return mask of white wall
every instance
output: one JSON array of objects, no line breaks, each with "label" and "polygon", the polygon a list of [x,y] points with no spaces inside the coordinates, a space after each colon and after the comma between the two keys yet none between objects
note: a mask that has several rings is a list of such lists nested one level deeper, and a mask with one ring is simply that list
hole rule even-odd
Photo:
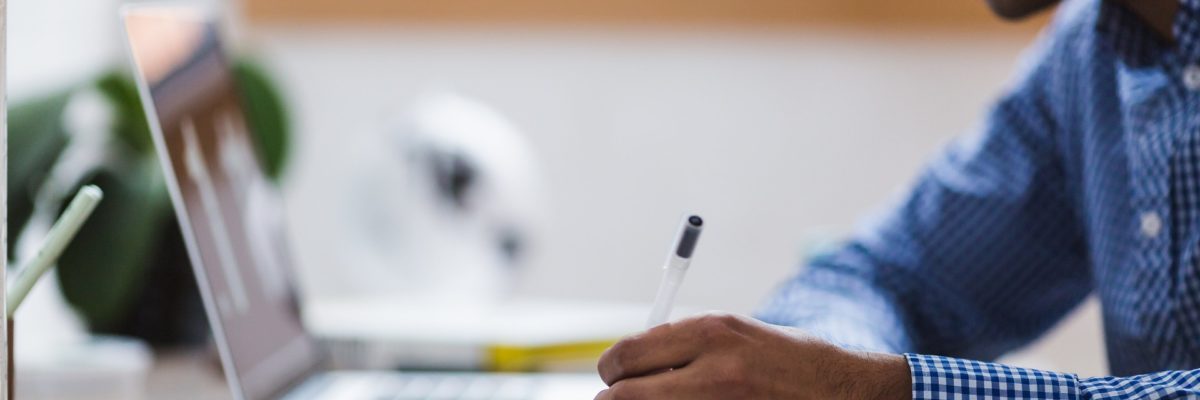
[{"label": "white wall", "polygon": [[8,2],[9,19],[8,68],[10,99],[19,100],[49,90],[57,90],[91,77],[122,60],[118,38],[119,28],[115,0],[17,0]]},{"label": "white wall", "polygon": [[[863,215],[903,189],[925,159],[950,138],[969,129],[1002,86],[1025,40],[966,35],[908,34],[874,35],[841,31],[741,32],[626,31],[398,28],[390,30],[306,27],[254,29],[249,47],[261,53],[284,82],[294,106],[300,139],[287,193],[300,262],[306,269],[335,268],[346,255],[329,246],[330,208],[353,207],[354,200],[330,191],[355,155],[348,144],[378,130],[385,113],[431,86],[449,88],[496,106],[528,134],[545,167],[551,206],[548,232],[519,287],[526,294],[596,299],[649,301],[657,283],[658,266],[679,214],[692,209],[704,215],[709,225],[680,301],[693,307],[750,312],[779,281],[791,274],[813,232],[844,232]],[[1056,335],[1012,360],[1021,363],[1093,375],[1105,372],[1095,302]]]}]

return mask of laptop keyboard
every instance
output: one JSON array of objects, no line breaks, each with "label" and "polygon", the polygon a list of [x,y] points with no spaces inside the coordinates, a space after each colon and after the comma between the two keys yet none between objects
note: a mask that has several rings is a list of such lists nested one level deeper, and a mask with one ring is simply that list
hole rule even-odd
[{"label": "laptop keyboard", "polygon": [[534,397],[540,384],[539,379],[529,376],[494,374],[462,374],[380,373],[367,376],[359,375],[342,379],[333,379],[323,392],[322,398],[351,398],[369,400],[526,400]]},{"label": "laptop keyboard", "polygon": [[380,388],[387,387],[391,389],[380,393],[373,400],[521,400],[531,398],[535,392],[537,383],[534,378],[513,376],[449,375],[425,375],[417,374],[409,375],[400,374],[383,379],[387,382],[380,382]]}]

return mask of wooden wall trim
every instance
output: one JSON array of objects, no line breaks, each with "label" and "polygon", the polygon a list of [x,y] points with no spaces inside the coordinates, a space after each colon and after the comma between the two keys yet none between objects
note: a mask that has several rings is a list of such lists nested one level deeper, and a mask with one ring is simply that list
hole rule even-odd
[{"label": "wooden wall trim", "polygon": [[243,0],[244,13],[252,23],[348,23],[474,24],[609,25],[757,26],[766,27],[842,26],[893,28],[948,28],[966,30],[1032,32],[1045,23],[1047,12],[1031,21],[1016,24],[1001,22],[990,14],[982,0],[518,0]]}]

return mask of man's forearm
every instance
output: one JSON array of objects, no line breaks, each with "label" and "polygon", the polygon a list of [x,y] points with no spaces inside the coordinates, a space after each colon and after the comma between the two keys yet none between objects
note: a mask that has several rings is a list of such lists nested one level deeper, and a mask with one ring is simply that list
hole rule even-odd
[{"label": "man's forearm", "polygon": [[854,397],[844,397],[866,400],[908,400],[912,398],[911,371],[905,357],[900,355],[866,352],[857,353],[861,358],[861,373],[853,373],[846,376],[848,392],[853,393]]},{"label": "man's forearm", "polygon": [[754,315],[759,319],[770,324],[795,327],[849,349],[887,353],[900,353],[913,350],[907,334],[908,329],[896,308],[896,303],[889,292],[875,285],[863,276],[818,262],[780,287],[767,303]]}]

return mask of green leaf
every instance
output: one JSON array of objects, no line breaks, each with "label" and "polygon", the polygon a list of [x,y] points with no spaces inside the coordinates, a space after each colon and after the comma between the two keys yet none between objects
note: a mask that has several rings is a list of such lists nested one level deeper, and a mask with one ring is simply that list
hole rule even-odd
[{"label": "green leaf", "polygon": [[15,241],[33,213],[35,196],[52,165],[57,161],[68,141],[61,118],[70,94],[64,92],[21,103],[8,109],[8,185],[7,189],[8,203],[8,248],[13,250]]},{"label": "green leaf", "polygon": [[246,112],[247,123],[255,140],[264,172],[271,178],[277,180],[282,174],[287,161],[290,129],[289,122],[282,99],[279,92],[263,70],[251,62],[239,60],[233,66],[242,98],[242,105]]},{"label": "green leaf", "polygon": [[115,136],[139,154],[153,156],[154,147],[146,116],[143,110],[138,91],[133,81],[126,75],[116,70],[103,75],[96,83],[96,88],[113,104],[117,111],[115,123],[113,127]]},{"label": "green leaf", "polygon": [[178,233],[165,231],[170,213],[170,205],[158,166],[153,159],[148,159],[129,170],[101,169],[81,184],[96,184],[104,190],[105,197],[71,244],[64,252],[58,264],[59,280],[65,297],[85,318],[93,330],[111,330],[122,322],[143,284],[144,273],[156,247],[165,235]]}]

